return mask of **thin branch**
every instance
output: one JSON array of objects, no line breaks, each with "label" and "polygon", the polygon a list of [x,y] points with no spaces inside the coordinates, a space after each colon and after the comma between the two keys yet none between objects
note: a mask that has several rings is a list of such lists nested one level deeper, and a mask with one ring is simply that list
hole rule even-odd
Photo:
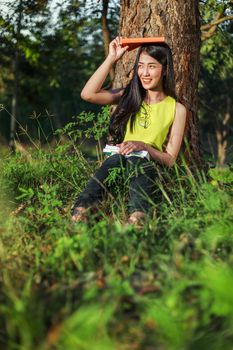
[{"label": "thin branch", "polygon": [[225,21],[232,20],[233,20],[233,15],[229,16],[226,16],[207,24],[201,26],[201,31],[211,28],[213,26],[215,26]]},{"label": "thin branch", "polygon": [[[222,11],[216,14],[215,19],[211,23],[201,26],[202,33],[201,40],[203,41],[208,39],[214,35],[218,27],[218,23],[219,24],[223,22],[228,20],[232,20],[233,19],[233,15],[229,16],[222,17],[223,13]],[[208,29],[206,32],[205,29]]]}]

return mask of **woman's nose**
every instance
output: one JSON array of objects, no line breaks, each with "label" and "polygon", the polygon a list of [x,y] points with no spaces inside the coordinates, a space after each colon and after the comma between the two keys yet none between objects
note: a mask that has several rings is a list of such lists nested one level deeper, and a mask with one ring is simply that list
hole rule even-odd
[{"label": "woman's nose", "polygon": [[148,67],[145,66],[143,69],[142,75],[144,76],[148,76],[149,75],[149,71]]}]

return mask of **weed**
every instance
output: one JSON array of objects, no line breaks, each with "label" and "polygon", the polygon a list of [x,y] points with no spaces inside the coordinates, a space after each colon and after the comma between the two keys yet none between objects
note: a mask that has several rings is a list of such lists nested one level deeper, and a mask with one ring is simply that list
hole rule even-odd
[{"label": "weed", "polygon": [[[76,142],[80,136],[76,122],[57,134],[67,133],[70,139],[64,144],[59,142],[46,150],[39,147],[5,157],[1,164],[0,239],[0,313],[0,343],[3,350],[24,349],[48,350],[57,349],[178,349],[204,349],[207,345],[210,350],[231,349],[233,339],[232,326],[233,315],[231,286],[233,282],[232,269],[232,234],[233,228],[232,205],[232,166],[212,169],[207,174],[189,169],[184,162],[169,170],[158,168],[155,174],[155,196],[153,204],[154,216],[149,217],[141,230],[125,224],[126,208],[123,199],[127,199],[126,184],[121,173],[114,169],[107,179],[108,185],[114,185],[113,197],[117,199],[114,205],[111,197],[102,205],[97,216],[90,216],[87,223],[74,224],[70,220],[69,211],[75,196],[82,190],[90,176],[98,166],[98,162],[87,162]],[[97,137],[102,136],[96,128],[91,131]],[[94,117],[90,114],[88,122],[93,123]],[[84,124],[87,116],[81,115],[81,120]],[[105,125],[105,118],[99,125]]]}]

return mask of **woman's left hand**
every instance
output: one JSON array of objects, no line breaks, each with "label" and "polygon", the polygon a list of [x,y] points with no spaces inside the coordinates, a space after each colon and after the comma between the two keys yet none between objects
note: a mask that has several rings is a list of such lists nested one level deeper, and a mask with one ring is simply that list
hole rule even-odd
[{"label": "woman's left hand", "polygon": [[119,147],[120,147],[119,153],[125,155],[130,154],[132,152],[146,150],[146,144],[144,142],[138,141],[126,141],[116,145]]}]

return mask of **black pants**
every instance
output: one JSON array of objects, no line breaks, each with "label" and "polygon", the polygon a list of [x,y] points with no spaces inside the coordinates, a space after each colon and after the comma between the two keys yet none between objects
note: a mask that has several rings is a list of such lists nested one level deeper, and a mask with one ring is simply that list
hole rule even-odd
[{"label": "black pants", "polygon": [[142,211],[146,212],[150,209],[152,202],[152,196],[155,180],[155,166],[154,162],[151,162],[146,159],[133,156],[126,158],[124,155],[116,154],[107,158],[89,181],[84,189],[78,197],[74,205],[73,210],[77,207],[91,207],[99,204],[102,200],[107,191],[112,190],[106,185],[105,181],[113,168],[122,169],[122,176],[124,176],[128,184],[129,190],[129,194],[128,209],[130,213],[137,211]]}]

